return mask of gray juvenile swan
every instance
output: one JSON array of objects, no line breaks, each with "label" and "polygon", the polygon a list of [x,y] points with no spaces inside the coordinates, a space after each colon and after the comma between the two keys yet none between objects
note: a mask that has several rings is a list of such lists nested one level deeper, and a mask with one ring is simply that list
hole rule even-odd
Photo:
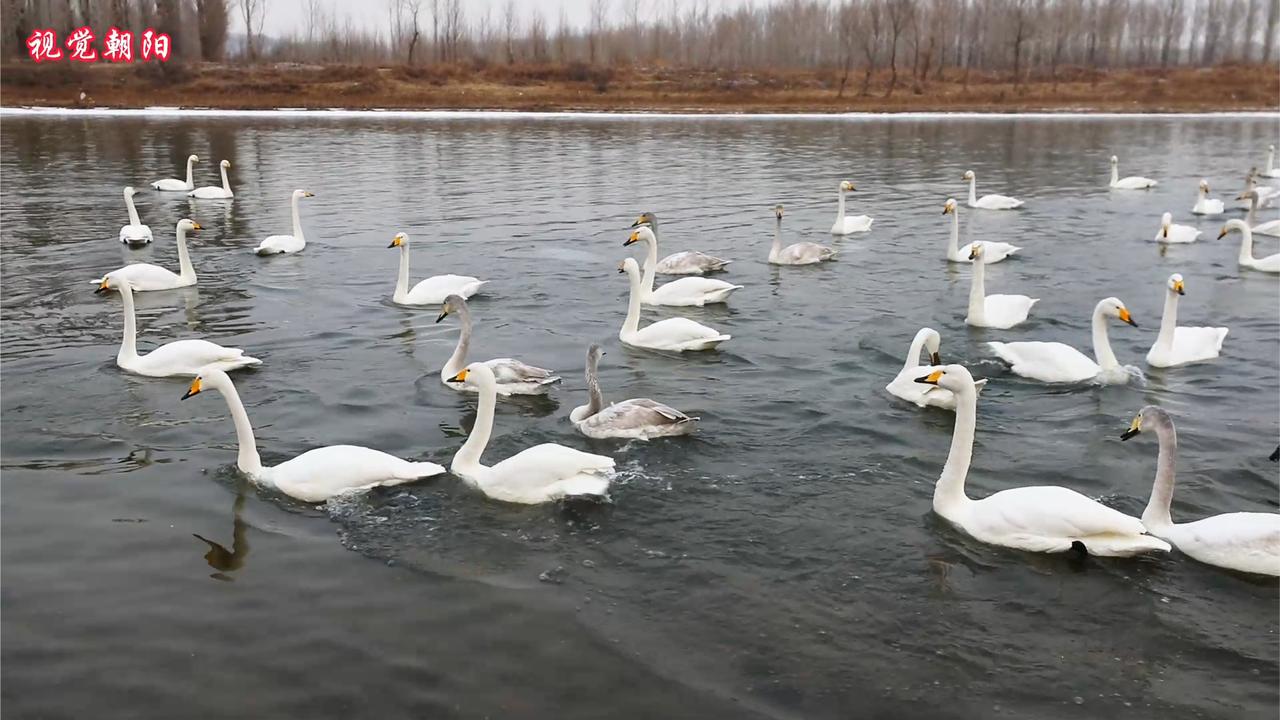
[{"label": "gray juvenile swan", "polygon": [[776,220],[774,237],[768,259],[769,264],[786,265],[803,265],[814,264],[833,259],[837,253],[835,249],[812,242],[801,242],[782,247],[781,232],[784,207],[779,203],[774,209]]},{"label": "gray juvenile swan", "polygon": [[651,438],[690,434],[694,429],[694,422],[698,420],[666,405],[647,398],[630,399],[606,406],[598,382],[598,364],[603,352],[598,344],[592,344],[587,351],[585,377],[589,395],[589,404],[572,409],[569,418],[581,433],[592,438],[626,438],[646,440]]},{"label": "gray juvenile swan", "polygon": [[[654,264],[654,273],[669,275],[700,275],[723,270],[731,261],[726,260],[697,251],[684,251],[669,255]],[[632,223],[631,228],[647,225],[652,231],[655,237],[654,243],[656,251],[658,228],[658,220],[655,214],[651,212],[644,212]]]},{"label": "gray juvenile swan", "polygon": [[[551,385],[562,380],[549,370],[529,365],[511,358],[499,358],[483,362],[493,373],[496,393],[504,396],[545,394]],[[446,300],[436,320],[437,324],[451,314],[457,314],[462,324],[457,346],[440,373],[441,380],[446,386],[459,390],[478,392],[478,387],[473,383],[452,380],[468,365],[466,359],[472,332],[473,321],[466,300],[458,295],[450,295]]]}]

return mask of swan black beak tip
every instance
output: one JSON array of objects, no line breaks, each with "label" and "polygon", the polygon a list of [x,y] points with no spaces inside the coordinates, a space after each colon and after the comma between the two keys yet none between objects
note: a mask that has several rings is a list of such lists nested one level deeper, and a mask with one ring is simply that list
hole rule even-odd
[{"label": "swan black beak tip", "polygon": [[1137,323],[1137,322],[1130,318],[1130,319],[1126,320],[1127,324],[1132,325],[1130,326],[1137,328],[1141,326]]},{"label": "swan black beak tip", "polygon": [[933,366],[940,366],[943,364],[939,352],[933,352],[930,356],[930,361]]},{"label": "swan black beak tip", "polygon": [[188,390],[180,399],[181,402],[192,397],[198,393]]},{"label": "swan black beak tip", "polygon": [[435,323],[438,323],[445,319],[448,315],[448,313],[447,312],[443,312],[436,318]]},{"label": "swan black beak tip", "polygon": [[397,247],[397,245],[394,241],[387,246],[388,249]]},{"label": "swan black beak tip", "polygon": [[931,380],[929,376],[918,378],[913,381],[921,384],[936,385],[936,381]]},{"label": "swan black beak tip", "polygon": [[1126,441],[1131,438],[1142,432],[1138,429],[1131,429],[1125,431],[1120,437],[1121,441]]}]

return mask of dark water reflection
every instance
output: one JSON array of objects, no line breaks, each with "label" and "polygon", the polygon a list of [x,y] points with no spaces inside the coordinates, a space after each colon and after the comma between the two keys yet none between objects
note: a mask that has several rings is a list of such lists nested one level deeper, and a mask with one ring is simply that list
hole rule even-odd
[{"label": "dark water reflection", "polygon": [[[1232,197],[1277,131],[1272,119],[769,121],[34,119],[7,117],[0,140],[3,299],[3,700],[14,717],[113,716],[718,717],[1274,717],[1277,703],[1277,586],[1169,557],[1086,562],[1005,552],[969,541],[929,513],[929,497],[947,449],[952,417],[896,403],[883,392],[918,326],[940,329],[944,353],[992,379],[982,397],[971,494],[1035,482],[1063,483],[1136,515],[1144,505],[1154,469],[1155,444],[1117,442],[1133,411],[1151,401],[1169,408],[1182,430],[1176,517],[1277,508],[1276,467],[1265,459],[1280,433],[1280,283],[1235,267],[1235,242],[1213,240],[1221,223],[1189,216],[1199,178]],[[94,297],[87,280],[128,261],[176,265],[172,226],[186,215],[206,226],[190,243],[199,288],[138,295],[140,345],[196,336],[246,348],[266,363],[236,378],[268,464],[321,444],[351,442],[446,464],[474,420],[474,401],[441,388],[437,376],[457,327],[389,303],[398,258],[385,245],[397,230],[413,236],[413,278],[453,271],[493,280],[476,303],[475,357],[514,355],[565,374],[553,397],[501,404],[489,459],[547,440],[615,455],[623,471],[612,504],[524,508],[485,502],[449,476],[312,509],[246,486],[235,476],[233,427],[216,395],[179,404],[183,382],[126,376],[113,366],[120,329],[118,297]],[[696,248],[736,260],[726,277],[747,286],[729,306],[686,313],[734,334],[722,353],[679,359],[617,347],[627,288],[614,271],[629,220],[643,208],[660,212],[669,249]],[[1003,337],[1088,344],[1087,315],[1100,297],[1119,295],[1144,327],[1111,331],[1120,360],[1139,365],[1158,328],[1164,278],[1176,270],[1188,278],[1181,322],[1231,327],[1221,360],[1148,375],[1145,386],[1047,388],[1008,375],[982,344]],[[948,225],[939,210],[971,167],[982,190],[1024,197],[1025,213],[962,215],[963,241],[992,237],[1025,246],[1024,257],[988,269],[990,290],[1040,296],[1030,324],[1002,334],[963,325],[968,276],[942,261]],[[698,437],[625,445],[576,437],[563,416],[583,400],[582,353],[593,340],[607,344],[602,382],[610,397],[655,396],[704,418]],[[787,235],[827,242],[837,180],[855,180],[852,208],[877,218],[873,234],[842,240],[839,263],[779,270],[765,264],[775,202],[787,204]],[[217,184],[217,160],[230,159],[233,204],[141,193],[138,209],[159,240],[135,252],[113,240],[124,216],[119,189],[180,173],[189,152],[200,155],[197,184]],[[288,194],[297,187],[317,193],[302,206],[309,244],[303,255],[263,260],[249,253],[262,237],[289,229]],[[1149,242],[1163,210],[1206,231],[1204,242],[1163,250]],[[1106,156],[1116,152],[1125,171],[1162,180],[1152,193],[1108,193]]]}]

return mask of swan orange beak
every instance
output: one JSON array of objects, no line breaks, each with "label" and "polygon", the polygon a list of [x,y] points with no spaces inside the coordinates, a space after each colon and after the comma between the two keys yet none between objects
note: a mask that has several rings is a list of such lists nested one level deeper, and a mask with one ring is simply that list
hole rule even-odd
[{"label": "swan orange beak", "polygon": [[632,233],[629,237],[624,243],[624,247],[639,241],[639,236],[638,231]]},{"label": "swan orange beak", "polygon": [[101,294],[109,291],[110,287],[107,279],[103,278],[99,286],[94,292],[96,294]]},{"label": "swan orange beak", "polygon": [[1122,441],[1128,440],[1141,432],[1141,416],[1139,415],[1134,418],[1128,430],[1126,431],[1120,436]]},{"label": "swan orange beak", "polygon": [[924,384],[937,385],[940,378],[944,375],[944,371],[940,370],[937,370],[925,377],[917,378],[914,382]]},{"label": "swan orange beak", "polygon": [[465,381],[468,375],[468,370],[464,369],[448,380],[451,382],[461,383]]},{"label": "swan orange beak", "polygon": [[1227,236],[1229,231],[1226,227],[1223,227],[1218,235],[1218,239],[1221,239]]},{"label": "swan orange beak", "polygon": [[632,223],[630,227],[636,227],[641,225],[646,224],[647,221],[643,215],[641,215]]},{"label": "swan orange beak", "polygon": [[201,377],[196,377],[191,384],[187,392],[179,400],[185,400],[201,392],[202,388]]},{"label": "swan orange beak", "polygon": [[1134,327],[1138,327],[1138,324],[1132,318],[1127,308],[1120,308],[1118,315],[1120,319],[1124,322]]},{"label": "swan orange beak", "polygon": [[1173,289],[1177,294],[1181,295],[1185,295],[1185,289],[1183,281],[1176,281],[1174,284]]},{"label": "swan orange beak", "polygon": [[396,236],[392,241],[387,247],[390,248],[400,247],[403,243],[403,242],[400,236]]},{"label": "swan orange beak", "polygon": [[438,323],[445,319],[449,314],[448,308],[444,308],[434,322]]}]

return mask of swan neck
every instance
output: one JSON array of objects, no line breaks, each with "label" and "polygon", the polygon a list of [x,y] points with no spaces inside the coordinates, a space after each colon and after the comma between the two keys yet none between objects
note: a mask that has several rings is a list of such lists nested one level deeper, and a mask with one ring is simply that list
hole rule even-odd
[{"label": "swan neck", "polygon": [[1114,185],[1118,184],[1119,179],[1118,166],[1117,164],[1112,164],[1111,169],[1111,175],[1110,184]]},{"label": "swan neck", "polygon": [[193,189],[194,185],[193,178],[193,165],[194,161],[189,156],[186,166],[186,185],[188,189]]},{"label": "swan neck", "polygon": [[256,445],[256,439],[248,415],[233,383],[229,381],[218,387],[225,400],[234,423],[238,445],[237,466],[243,472],[251,476],[259,474],[263,469]]},{"label": "swan neck", "polygon": [[1241,241],[1238,259],[1239,263],[1247,265],[1251,265],[1254,261],[1252,250],[1253,242],[1252,231],[1247,224],[1240,228],[1242,238]]},{"label": "swan neck", "polygon": [[1165,422],[1160,422],[1155,428],[1159,443],[1156,474],[1151,496],[1141,518],[1149,531],[1157,532],[1172,525],[1171,512],[1171,503],[1175,480],[1175,469],[1177,449],[1176,430]]},{"label": "swan neck", "polygon": [[971,206],[976,204],[977,200],[976,191],[976,177],[969,179],[969,197],[968,201]]},{"label": "swan neck", "polygon": [[1094,309],[1091,326],[1092,332],[1092,341],[1096,362],[1104,370],[1112,370],[1118,368],[1119,364],[1110,345],[1106,317],[1101,306]]},{"label": "swan neck", "polygon": [[774,236],[769,258],[772,261],[777,260],[782,249],[781,234],[782,219],[779,216],[776,220]]},{"label": "swan neck", "polygon": [[453,353],[446,363],[442,372],[442,378],[447,379],[452,377],[462,370],[465,365],[472,333],[472,320],[469,309],[463,305],[457,312],[461,325],[458,341]]},{"label": "swan neck", "polygon": [[180,226],[176,228],[176,243],[178,252],[180,273],[180,278],[185,282],[192,284],[196,283],[196,274],[190,259],[186,241],[186,230]]},{"label": "swan neck", "polygon": [[631,334],[637,332],[640,317],[641,295],[641,287],[639,275],[633,270],[628,271],[630,290],[628,309],[622,330],[622,334]]},{"label": "swan neck", "polygon": [[1251,227],[1257,224],[1256,216],[1257,204],[1257,200],[1256,196],[1250,196],[1249,201],[1249,209],[1245,224]]},{"label": "swan neck", "polygon": [[399,300],[405,297],[408,291],[409,269],[409,248],[407,243],[402,243],[399,249],[399,257],[398,276],[393,299]]},{"label": "swan neck", "polygon": [[1167,290],[1159,333],[1155,344],[1167,350],[1171,348],[1176,328],[1178,295],[1173,291]]},{"label": "swan neck", "polygon": [[224,165],[221,169],[222,186],[224,191],[231,194],[231,190],[227,173],[227,169]]},{"label": "swan neck", "polygon": [[838,190],[838,196],[837,221],[838,222],[842,221],[845,216],[845,191],[842,185]]},{"label": "swan neck", "polygon": [[967,503],[968,499],[965,493],[965,483],[971,462],[976,426],[976,391],[972,385],[956,393],[956,417],[952,440],[946,463],[935,487],[933,504],[936,511],[945,516],[944,508],[951,508]]},{"label": "swan neck", "polygon": [[125,192],[124,197],[127,208],[129,220],[131,225],[141,225],[141,221],[132,198],[131,194]]},{"label": "swan neck", "polygon": [[972,261],[972,279],[969,299],[968,314],[972,322],[982,322],[985,318],[985,262],[980,256]]},{"label": "swan neck", "polygon": [[480,459],[491,437],[495,412],[497,391],[493,379],[488,379],[478,384],[478,410],[476,419],[471,432],[461,448],[455,456],[453,464],[465,469],[481,467]]},{"label": "swan neck", "polygon": [[299,205],[299,197],[293,196],[291,200],[293,235],[300,240],[305,240],[300,220]]},{"label": "swan neck", "polygon": [[642,283],[643,297],[646,299],[652,295],[655,281],[656,269],[658,254],[656,235],[651,239],[646,239],[647,251],[646,259],[644,265]]},{"label": "swan neck", "polygon": [[602,393],[599,386],[598,377],[598,361],[593,358],[588,360],[585,374],[585,378],[589,396],[589,401],[584,418],[592,416],[600,412],[604,405]]},{"label": "swan neck", "polygon": [[926,331],[921,331],[916,334],[910,346],[909,352],[903,364],[903,371],[909,370],[920,366],[920,354],[924,346],[926,339]]},{"label": "swan neck", "polygon": [[963,260],[959,255],[959,223],[958,210],[951,212],[952,219],[949,242],[947,250],[948,259],[959,261]]},{"label": "swan neck", "polygon": [[136,328],[135,305],[131,287],[127,282],[123,282],[119,289],[122,303],[124,318],[124,326],[122,342],[117,358],[117,363],[138,358],[136,346]]}]

